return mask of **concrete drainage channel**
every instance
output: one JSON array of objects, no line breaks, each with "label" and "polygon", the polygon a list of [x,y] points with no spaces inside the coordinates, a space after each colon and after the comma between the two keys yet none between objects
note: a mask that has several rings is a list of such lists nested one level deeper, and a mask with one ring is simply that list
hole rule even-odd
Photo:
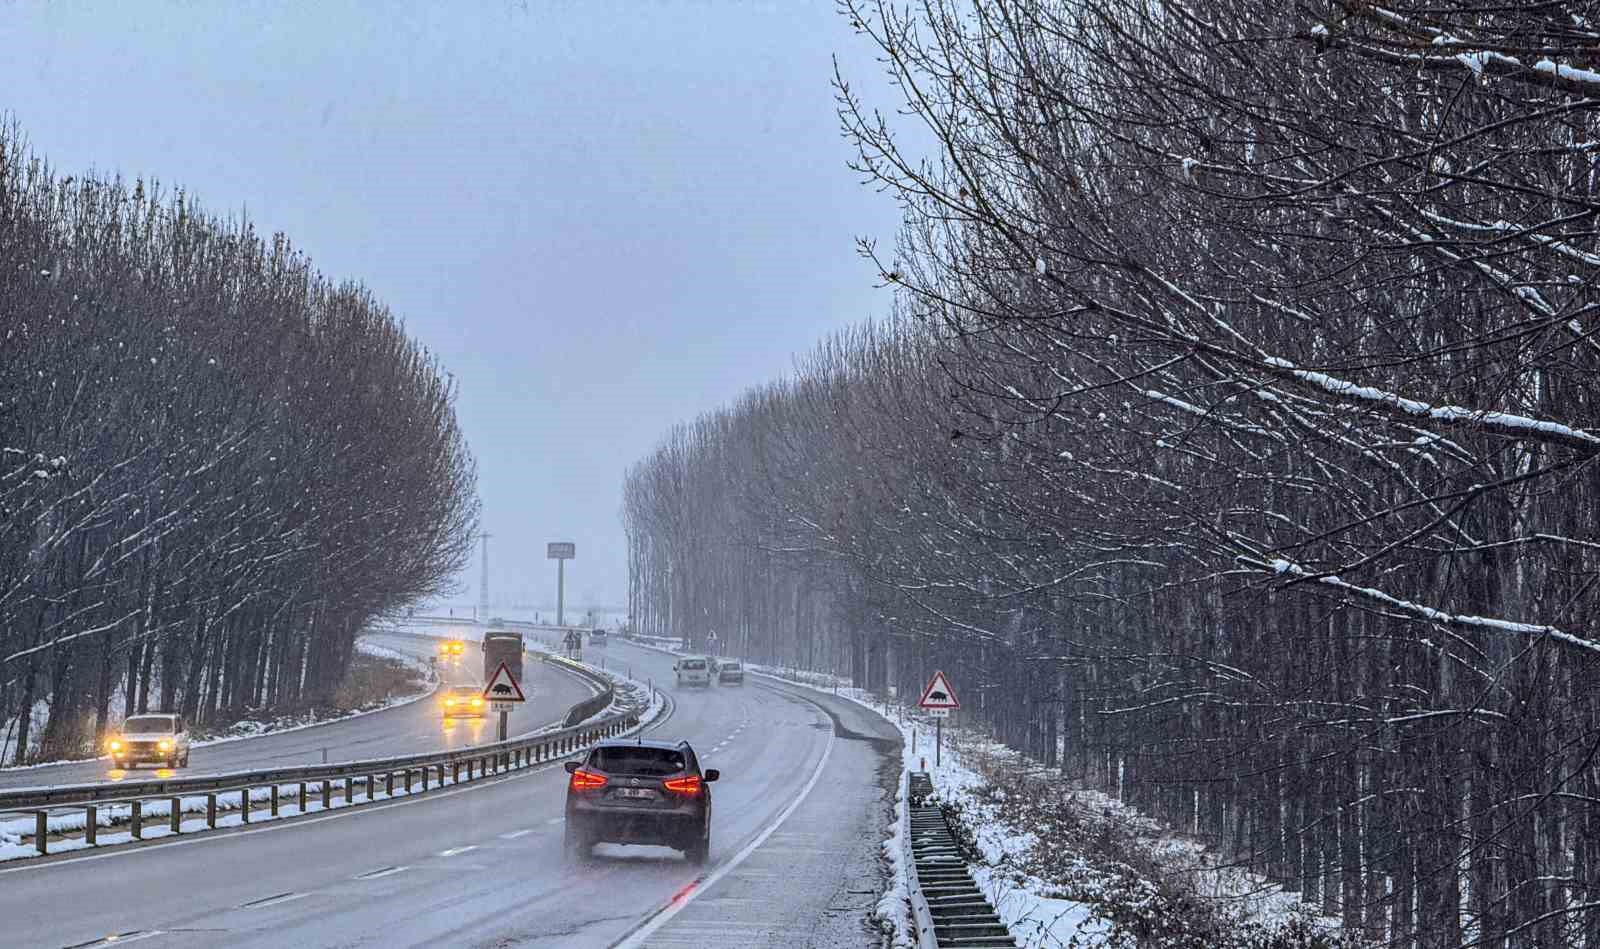
[{"label": "concrete drainage channel", "polygon": [[928,803],[934,789],[926,772],[908,774],[907,800],[909,817],[911,903],[920,949],[954,949],[958,947],[1016,947],[1016,942],[974,882],[944,815],[937,805]]}]

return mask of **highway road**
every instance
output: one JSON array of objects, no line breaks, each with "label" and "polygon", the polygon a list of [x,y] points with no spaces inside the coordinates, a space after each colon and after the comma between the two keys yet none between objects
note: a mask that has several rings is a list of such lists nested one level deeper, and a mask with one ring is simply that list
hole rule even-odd
[{"label": "highway road", "polygon": [[[878,890],[876,854],[888,805],[880,781],[889,741],[861,734],[862,722],[846,726],[793,687],[754,682],[672,695],[671,713],[649,730],[652,737],[683,737],[695,744],[704,766],[723,770],[714,790],[712,861],[699,869],[668,848],[599,845],[594,860],[572,866],[562,856],[562,813],[566,775],[559,764],[419,797],[306,818],[0,869],[0,941],[31,946],[107,945],[139,940],[150,946],[610,946],[629,939],[643,945],[707,944],[702,932],[738,932],[737,945],[877,945],[863,919]],[[659,682],[670,681],[671,657],[618,643],[607,654]]]},{"label": "highway road", "polygon": [[[120,780],[148,780],[151,776],[173,774],[192,776],[277,766],[309,764],[332,761],[375,758],[450,749],[492,742],[496,738],[497,718],[444,720],[432,698],[360,716],[313,727],[246,738],[192,749],[189,769],[176,772],[143,768],[125,772],[113,769],[105,758],[40,767],[0,770],[0,789]],[[540,728],[562,718],[568,709],[594,692],[579,678],[538,661],[525,663],[527,703],[509,717],[508,734],[515,735]],[[440,678],[443,683],[480,683],[482,676],[481,653],[471,644],[464,658],[440,665]],[[434,653],[434,641],[404,635],[368,634],[369,641],[386,648],[424,657]]]}]

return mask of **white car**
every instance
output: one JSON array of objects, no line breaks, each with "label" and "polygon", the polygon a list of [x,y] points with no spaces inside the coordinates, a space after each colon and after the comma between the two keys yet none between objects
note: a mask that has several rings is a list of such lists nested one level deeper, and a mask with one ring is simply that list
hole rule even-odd
[{"label": "white car", "polygon": [[134,715],[124,721],[119,731],[107,740],[107,750],[114,767],[124,769],[142,762],[160,763],[169,768],[188,767],[190,751],[190,736],[183,718],[176,714],[159,713]]},{"label": "white car", "polygon": [[692,656],[679,659],[674,665],[677,686],[692,686],[709,687],[712,683],[710,663],[707,658],[699,656]]}]

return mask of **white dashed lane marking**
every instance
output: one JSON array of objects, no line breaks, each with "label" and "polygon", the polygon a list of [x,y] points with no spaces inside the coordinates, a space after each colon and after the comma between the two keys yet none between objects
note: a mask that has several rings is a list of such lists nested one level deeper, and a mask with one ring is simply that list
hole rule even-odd
[{"label": "white dashed lane marking", "polygon": [[511,840],[516,839],[529,834],[533,832],[534,828],[527,828],[499,835],[500,839]]},{"label": "white dashed lane marking", "polygon": [[303,898],[309,895],[308,893],[287,892],[241,904],[239,908],[261,908],[278,905]]},{"label": "white dashed lane marking", "polygon": [[383,877],[400,873],[405,871],[410,868],[406,866],[392,866],[357,875],[354,879],[363,880],[369,880],[378,879]]},{"label": "white dashed lane marking", "polygon": [[443,857],[450,857],[478,849],[478,845],[468,845],[459,847],[452,848],[439,852],[436,856]]}]

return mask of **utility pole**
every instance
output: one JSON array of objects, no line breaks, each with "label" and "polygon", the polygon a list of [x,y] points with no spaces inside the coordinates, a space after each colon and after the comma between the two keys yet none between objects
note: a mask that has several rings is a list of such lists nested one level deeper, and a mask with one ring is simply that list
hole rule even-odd
[{"label": "utility pole", "polygon": [[489,618],[490,603],[489,599],[488,542],[492,535],[486,531],[479,534],[482,544],[480,589],[480,610],[478,620],[482,623],[487,623]]}]

